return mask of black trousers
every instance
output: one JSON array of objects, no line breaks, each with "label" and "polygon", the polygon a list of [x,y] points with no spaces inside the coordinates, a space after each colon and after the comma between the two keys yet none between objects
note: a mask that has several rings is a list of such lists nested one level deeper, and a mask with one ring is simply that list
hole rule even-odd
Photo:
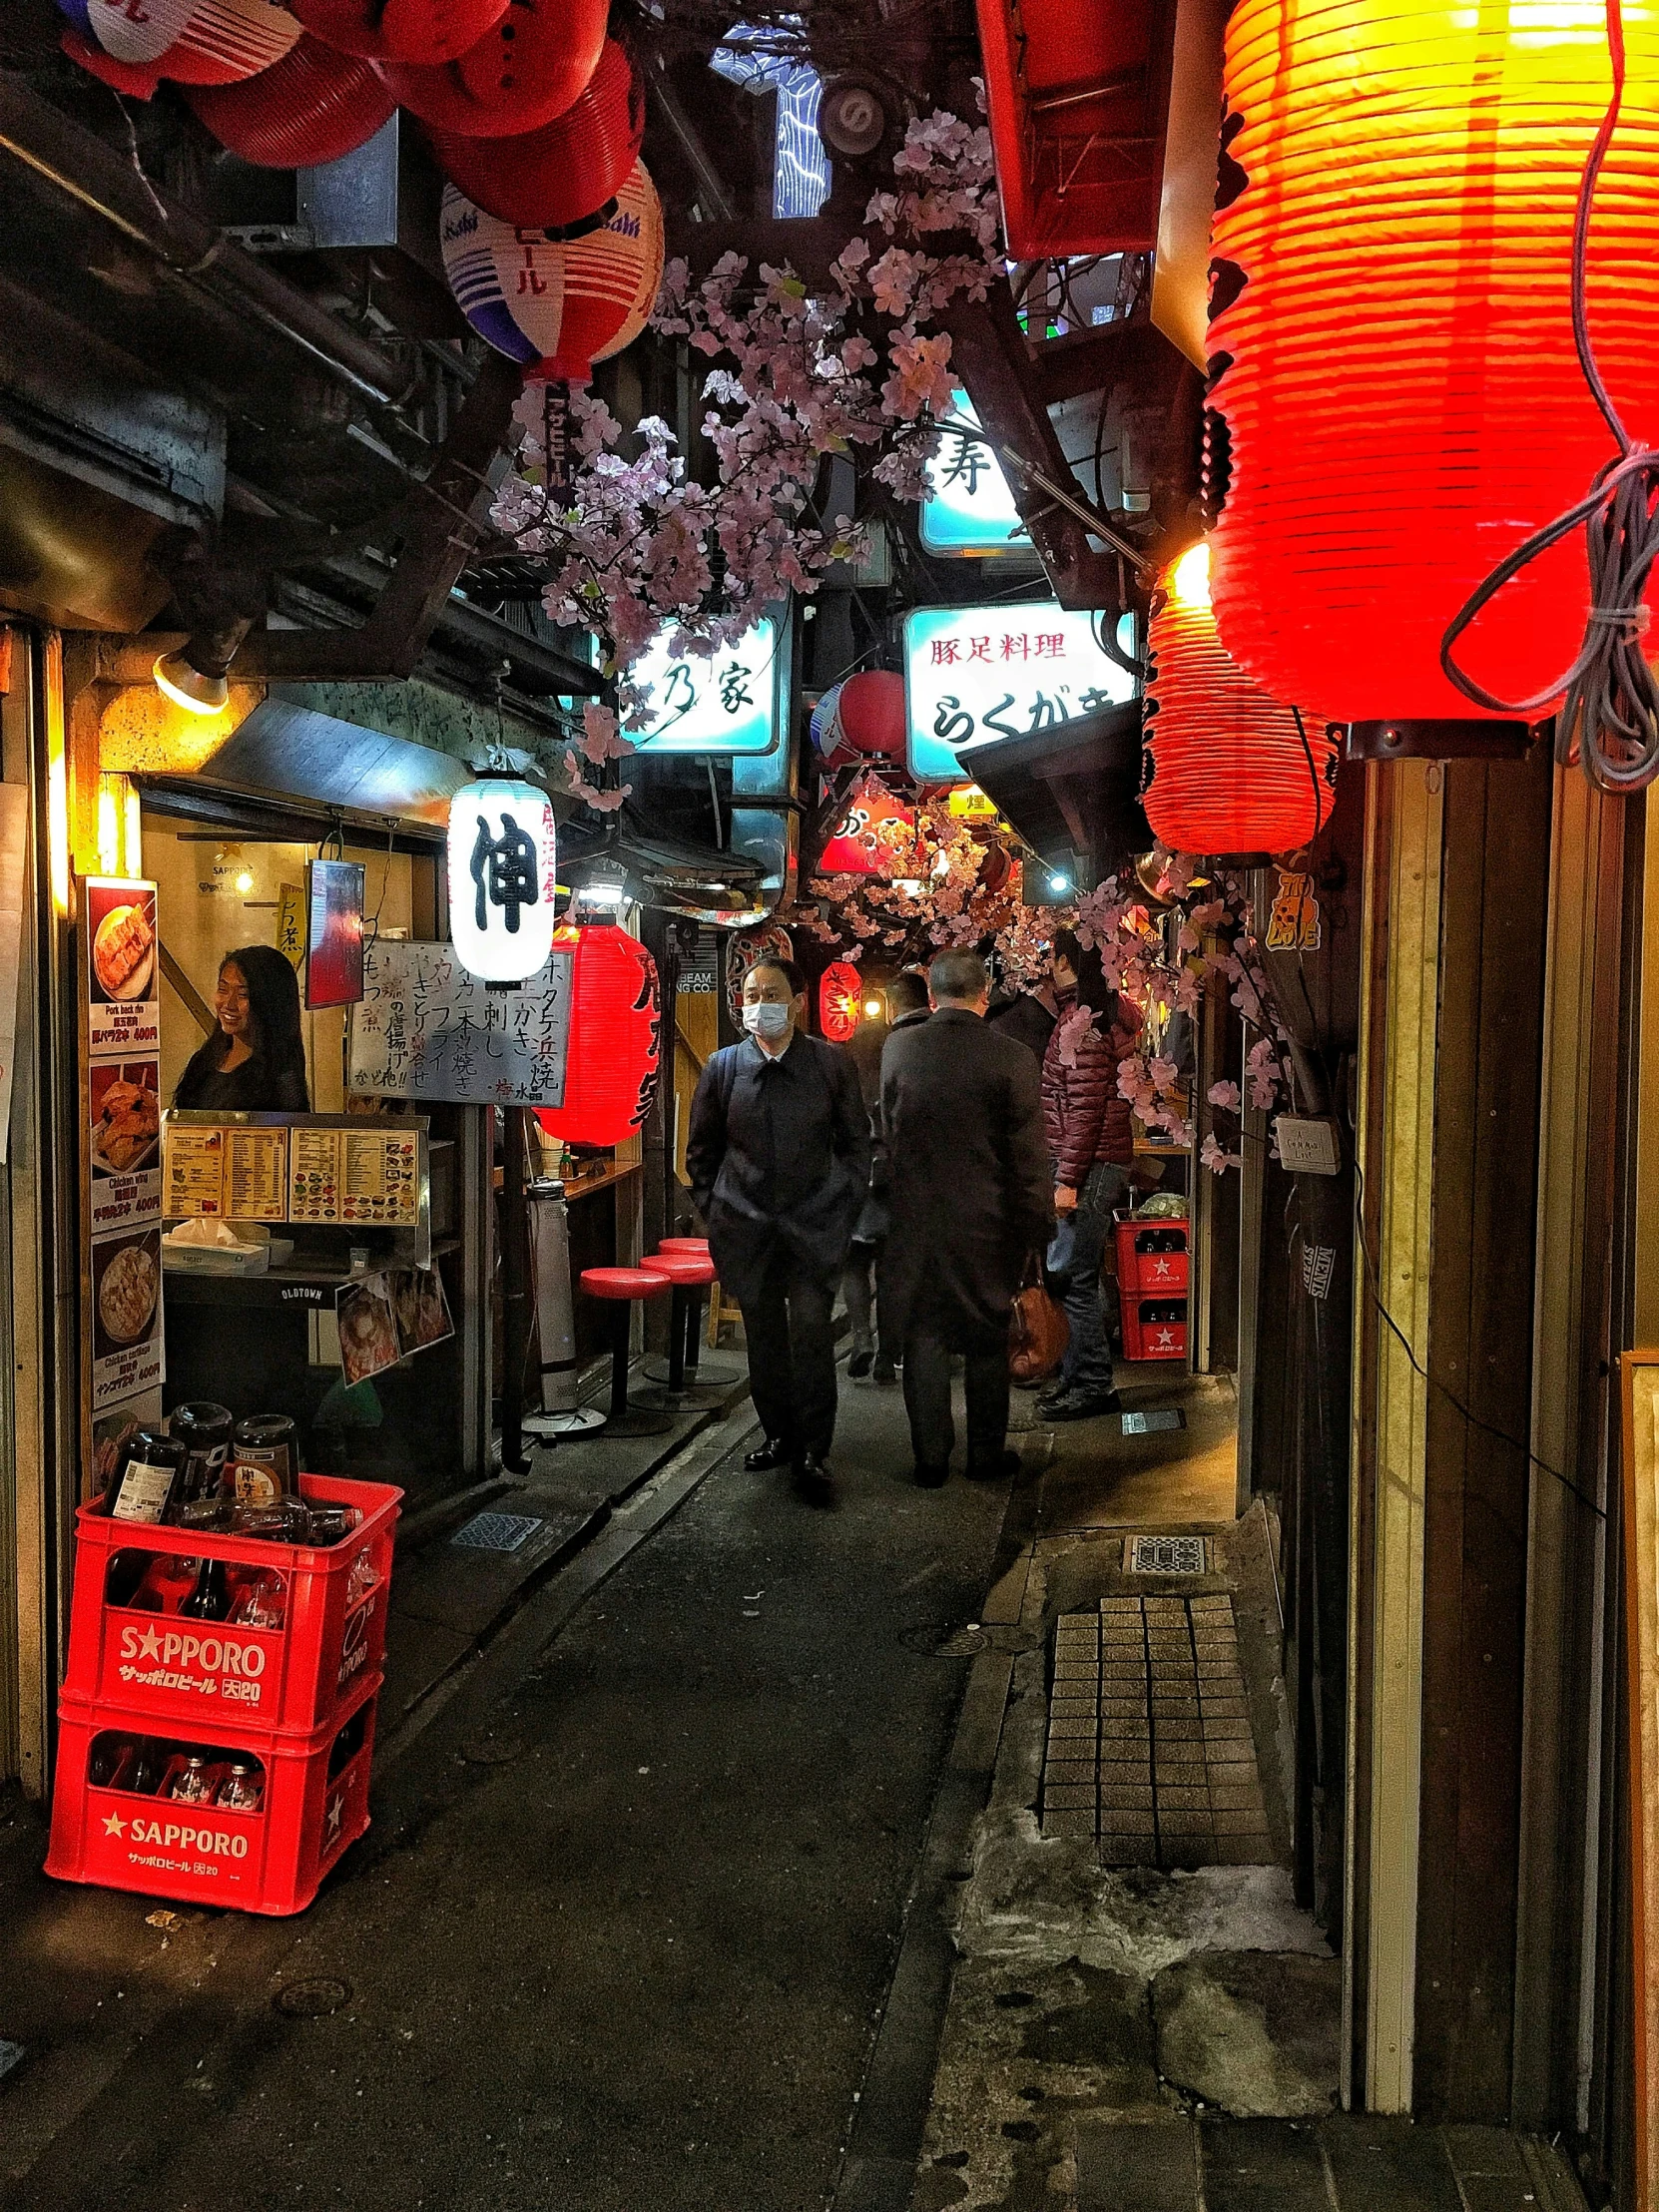
[{"label": "black trousers", "polygon": [[795,1451],[827,1456],[832,1439],[836,1407],[836,1375],[832,1311],[836,1278],[825,1277],[788,1252],[775,1252],[768,1264],[758,1297],[742,1306],[753,1401],[768,1436],[785,1442]]},{"label": "black trousers", "polygon": [[935,1304],[923,1302],[911,1316],[903,1347],[903,1391],[916,1463],[933,1469],[948,1463],[956,1439],[951,1406],[951,1354],[964,1353],[968,1463],[988,1467],[998,1462],[1006,1447],[1009,1400],[1007,1322],[996,1332],[965,1326]]},{"label": "black trousers", "polygon": [[853,1350],[877,1348],[882,1357],[897,1363],[902,1350],[886,1317],[889,1302],[881,1296],[883,1243],[852,1243],[842,1277],[841,1289],[851,1328]]}]

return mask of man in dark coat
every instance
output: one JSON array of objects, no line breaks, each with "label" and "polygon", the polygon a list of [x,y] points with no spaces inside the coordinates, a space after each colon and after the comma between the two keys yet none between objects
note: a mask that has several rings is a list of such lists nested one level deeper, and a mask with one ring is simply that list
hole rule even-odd
[{"label": "man in dark coat", "polygon": [[880,1291],[902,1321],[904,1388],[918,1483],[933,1487],[945,1480],[955,1437],[950,1405],[950,1355],[966,1354],[967,1475],[990,1480],[1017,1469],[1017,1455],[1007,1450],[1009,1315],[1028,1254],[1048,1241],[1052,1220],[1052,1169],[1044,1143],[1039,1068],[1029,1049],[984,1024],[988,980],[982,960],[969,951],[938,954],[928,973],[933,1015],[922,1025],[890,1037],[882,1058],[882,1139],[892,1223]]},{"label": "man in dark coat", "polygon": [[847,1368],[848,1378],[859,1379],[873,1371],[876,1383],[892,1384],[902,1344],[889,1319],[889,1302],[881,1288],[883,1254],[889,1223],[883,1161],[879,1152],[880,1069],[886,1041],[892,1033],[926,1020],[930,1011],[925,973],[905,968],[885,988],[888,1028],[863,1023],[847,1047],[859,1072],[860,1090],[870,1115],[876,1148],[868,1195],[855,1228],[841,1287],[852,1332],[852,1349]]},{"label": "man in dark coat", "polygon": [[795,962],[763,960],[748,970],[743,991],[746,1040],[711,1055],[693,1097],[686,1154],[689,1177],[722,1284],[736,1299],[743,1315],[753,1396],[767,1440],[745,1460],[752,1469],[791,1463],[801,1492],[817,1504],[833,1502],[828,1463],[837,1406],[832,1312],[834,1293],[869,1179],[869,1125],[853,1065],[842,1049],[805,1033],[806,982]]}]

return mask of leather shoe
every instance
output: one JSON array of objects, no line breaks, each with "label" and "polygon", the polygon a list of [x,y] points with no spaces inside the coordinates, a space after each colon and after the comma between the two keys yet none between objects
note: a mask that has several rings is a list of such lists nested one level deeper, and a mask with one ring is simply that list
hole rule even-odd
[{"label": "leather shoe", "polygon": [[1020,1473],[1023,1465],[1018,1451],[1010,1447],[986,1461],[979,1461],[970,1456],[965,1467],[966,1478],[971,1481],[994,1481],[1012,1478]]},{"label": "leather shoe", "polygon": [[796,1490],[804,1501],[818,1507],[831,1507],[834,1503],[834,1487],[829,1467],[817,1453],[809,1451],[796,1456],[793,1465]]},{"label": "leather shoe", "polygon": [[890,1385],[897,1380],[893,1360],[878,1353],[874,1361],[873,1374],[874,1381],[879,1384]]},{"label": "leather shoe", "polygon": [[928,1465],[916,1461],[913,1469],[913,1481],[916,1486],[935,1488],[943,1486],[948,1478],[948,1464]]},{"label": "leather shoe", "polygon": [[847,1371],[849,1379],[861,1379],[870,1373],[874,1356],[872,1348],[866,1346],[854,1349],[849,1359]]},{"label": "leather shoe", "polygon": [[1044,1419],[1059,1421],[1078,1420],[1122,1412],[1122,1401],[1116,1389],[1099,1395],[1068,1392],[1038,1409]]},{"label": "leather shoe", "polygon": [[789,1445],[781,1439],[767,1437],[761,1445],[745,1454],[743,1464],[747,1471],[762,1471],[776,1468],[789,1462],[792,1456]]}]

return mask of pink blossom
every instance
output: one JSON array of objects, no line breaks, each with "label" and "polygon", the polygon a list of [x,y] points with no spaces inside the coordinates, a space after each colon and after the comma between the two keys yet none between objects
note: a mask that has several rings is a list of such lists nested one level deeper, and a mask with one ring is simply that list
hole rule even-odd
[{"label": "pink blossom", "polygon": [[1242,1109],[1242,1095],[1239,1085],[1230,1081],[1218,1081],[1210,1086],[1207,1095],[1209,1103],[1225,1111],[1236,1114]]}]

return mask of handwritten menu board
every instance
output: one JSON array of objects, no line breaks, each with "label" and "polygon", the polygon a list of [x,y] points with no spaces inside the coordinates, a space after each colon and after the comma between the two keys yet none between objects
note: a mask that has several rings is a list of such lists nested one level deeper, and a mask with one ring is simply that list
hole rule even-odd
[{"label": "handwritten menu board", "polygon": [[563,1105],[570,1018],[572,957],[569,949],[556,949],[538,974],[516,989],[490,989],[461,966],[449,944],[391,941],[364,948],[364,999],[351,1009],[348,1084],[352,1090],[382,1095],[476,1104]]}]

